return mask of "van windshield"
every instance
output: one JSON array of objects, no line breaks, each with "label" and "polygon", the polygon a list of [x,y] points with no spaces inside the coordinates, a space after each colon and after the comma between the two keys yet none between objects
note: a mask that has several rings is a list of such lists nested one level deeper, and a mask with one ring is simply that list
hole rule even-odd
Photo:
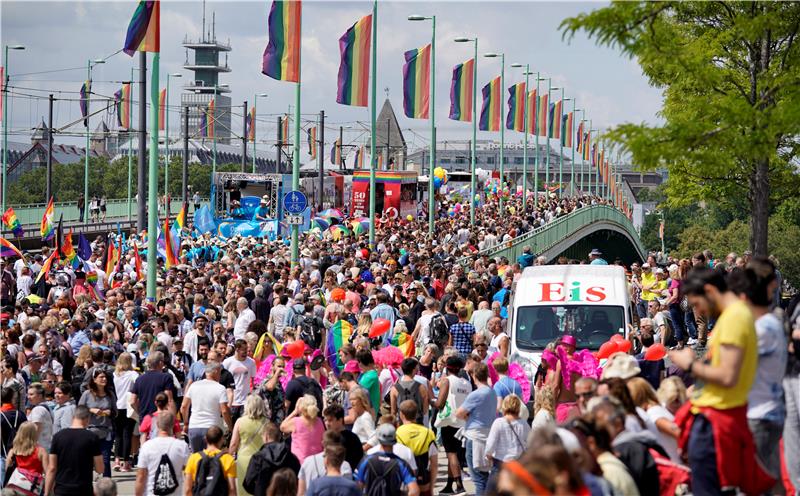
[{"label": "van windshield", "polygon": [[566,333],[576,336],[578,349],[596,350],[613,335],[625,329],[624,308],[620,306],[559,305],[561,306],[524,306],[517,309],[515,334],[516,344],[521,350],[542,350],[548,344]]}]

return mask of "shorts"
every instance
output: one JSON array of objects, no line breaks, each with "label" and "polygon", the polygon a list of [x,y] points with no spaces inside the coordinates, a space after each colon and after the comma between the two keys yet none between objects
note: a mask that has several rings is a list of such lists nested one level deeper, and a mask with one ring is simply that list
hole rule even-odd
[{"label": "shorts", "polygon": [[462,441],[456,438],[455,436],[459,429],[455,427],[447,426],[440,428],[442,441],[443,446],[446,453],[455,453],[459,452],[462,448]]}]

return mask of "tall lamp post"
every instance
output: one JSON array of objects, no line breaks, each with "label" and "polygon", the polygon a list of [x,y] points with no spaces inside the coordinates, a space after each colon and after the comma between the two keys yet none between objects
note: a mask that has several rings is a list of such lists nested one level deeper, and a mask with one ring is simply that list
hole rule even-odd
[{"label": "tall lamp post", "polygon": [[461,43],[474,42],[474,68],[473,72],[472,119],[472,132],[470,174],[470,225],[474,228],[475,220],[476,169],[476,150],[477,122],[478,118],[476,106],[477,94],[477,78],[478,64],[477,60],[478,44],[478,38],[459,37],[454,39],[454,42]]},{"label": "tall lamp post", "polygon": [[256,135],[257,129],[255,126],[255,120],[257,105],[257,97],[265,97],[269,96],[265,93],[254,94],[253,107],[254,111],[253,120],[250,124],[251,128],[253,131],[253,146],[252,169],[252,173],[256,173]]},{"label": "tall lamp post", "polygon": [[[512,63],[510,67],[517,68],[524,68],[525,82],[524,109],[524,139],[523,162],[523,212],[527,212],[528,172],[528,136],[531,130],[529,128],[529,114],[531,111],[528,104],[529,80],[529,75],[536,75],[537,79],[537,87],[538,85],[538,73],[534,73],[530,72],[529,64]],[[538,150],[538,137],[537,139],[537,152]],[[536,192],[534,197],[536,199]],[[538,167],[537,172],[538,177]]]},{"label": "tall lamp post", "polygon": [[8,104],[7,99],[9,75],[8,68],[8,54],[9,50],[23,50],[26,48],[22,45],[4,45],[4,58],[3,62],[4,74],[4,81],[0,81],[3,90],[2,94],[3,104],[3,145],[2,168],[2,212],[4,213],[6,209],[7,188],[6,183],[7,183],[8,149]]},{"label": "tall lamp post", "polygon": [[[180,78],[183,76],[179,73],[167,74],[166,95],[164,106],[165,118],[165,178],[164,182],[165,192],[165,199],[168,199],[170,195],[169,180],[170,153],[169,128],[169,116],[170,78]],[[169,202],[166,202],[165,208],[169,209]],[[167,210],[167,215],[169,215],[169,210]]]},{"label": "tall lamp post", "polygon": [[[575,137],[573,136],[570,138],[571,150],[571,169],[570,173],[571,183],[571,192],[574,197],[577,182],[576,184],[575,175],[575,161],[574,163],[575,155]],[[568,130],[572,135],[575,131],[574,124],[576,120],[576,113],[584,109],[576,109],[576,99],[572,99],[573,107],[572,113],[573,119],[573,127],[570,127]]]},{"label": "tall lamp post", "polygon": [[[559,130],[559,197],[563,196],[563,144],[565,140],[564,135],[563,130]],[[558,117],[560,117],[560,122],[563,128],[563,114],[565,107],[564,102],[571,101],[573,98],[564,98],[564,90],[562,86],[561,91],[561,101],[562,105],[561,109],[562,115]]]},{"label": "tall lamp post", "polygon": [[[89,215],[89,164],[90,142],[90,137],[91,133],[89,125],[89,120],[91,112],[90,103],[91,87],[87,88],[86,101],[86,113],[87,113],[85,121],[86,133],[85,158],[84,165],[84,210],[85,214],[84,221],[88,223]],[[104,64],[106,60],[100,59],[90,60],[87,61],[87,81],[91,81],[91,72],[94,65]]]},{"label": "tall lamp post", "polygon": [[429,92],[429,110],[430,130],[431,136],[430,141],[431,145],[429,161],[428,188],[428,234],[432,237],[434,233],[435,213],[435,205],[434,180],[433,171],[435,167],[435,151],[436,147],[435,126],[435,65],[436,43],[436,16],[411,15],[407,17],[409,21],[420,21],[431,20],[432,24],[431,47],[430,85]]},{"label": "tall lamp post", "polygon": [[[500,167],[499,171],[500,175],[501,194],[499,197],[499,208],[502,213],[502,191],[504,183],[504,168],[505,164],[504,151],[505,110],[505,105],[503,105],[501,96],[500,109],[500,142]],[[501,58],[501,95],[504,95],[505,91],[504,73],[505,65],[505,53],[486,53],[483,57],[490,58]]]},{"label": "tall lamp post", "polygon": [[548,78],[548,91],[547,96],[548,106],[549,107],[541,110],[546,113],[547,118],[546,120],[547,124],[546,135],[546,165],[545,186],[547,187],[550,183],[550,146],[551,146],[550,142],[552,138],[552,123],[549,114],[550,94],[554,91],[558,90],[561,88],[551,86],[552,78]]}]

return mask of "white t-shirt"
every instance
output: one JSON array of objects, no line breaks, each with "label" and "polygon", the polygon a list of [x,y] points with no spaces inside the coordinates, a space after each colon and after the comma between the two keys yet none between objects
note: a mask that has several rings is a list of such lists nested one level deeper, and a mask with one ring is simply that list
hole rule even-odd
[{"label": "white t-shirt", "polygon": [[[297,478],[305,481],[306,487],[308,487],[312,480],[313,480],[326,475],[326,471],[323,452],[307,457],[303,462]],[[352,469],[347,461],[343,461],[340,470],[342,476],[352,480]]]},{"label": "white t-shirt", "polygon": [[206,429],[215,425],[222,428],[221,411],[220,405],[228,403],[225,387],[213,380],[203,379],[192,384],[187,392],[185,396],[191,400],[191,412],[189,422],[189,428],[204,428]]},{"label": "white t-shirt", "polygon": [[136,371],[131,370],[125,371],[121,374],[114,374],[113,378],[115,391],[117,396],[117,408],[120,410],[124,410],[128,408],[127,401],[128,403],[128,398],[127,394],[138,377],[139,375]]},{"label": "white t-shirt", "polygon": [[[398,442],[393,447],[393,453],[408,464],[415,474],[417,471],[417,466],[415,457],[412,450],[406,446]],[[375,445],[367,451],[365,455],[371,455],[383,451],[382,447],[379,445]],[[377,438],[371,440],[377,443]]]},{"label": "white t-shirt", "polygon": [[153,490],[156,472],[163,454],[167,454],[175,472],[176,478],[178,483],[178,487],[172,494],[178,496],[183,494],[183,472],[190,453],[188,446],[185,441],[170,437],[156,437],[149,440],[142,445],[139,454],[137,468],[143,469],[147,469],[147,480],[145,490],[145,496],[154,496]]},{"label": "white t-shirt", "polygon": [[421,314],[418,321],[418,325],[420,330],[418,334],[417,339],[415,343],[416,347],[421,350],[426,344],[430,342],[430,329],[429,329],[431,321],[436,312],[426,314],[427,310]]},{"label": "white t-shirt", "polygon": [[368,442],[375,432],[375,427],[373,419],[370,413],[365,411],[354,421],[352,432],[357,435],[362,444]]},{"label": "white t-shirt", "polygon": [[41,424],[41,431],[38,439],[39,443],[46,451],[50,451],[53,433],[53,416],[47,407],[43,404],[39,404],[32,409],[30,414],[27,419],[32,422]]},{"label": "white t-shirt", "polygon": [[251,357],[246,357],[244,361],[240,361],[235,356],[231,356],[223,361],[223,366],[234,376],[235,387],[233,399],[233,406],[237,406],[244,405],[247,397],[250,392],[251,379],[256,375],[256,367],[255,362]]},{"label": "white t-shirt", "polygon": [[236,339],[243,339],[248,327],[250,323],[256,320],[255,314],[250,308],[245,308],[237,318],[235,322],[233,334]]},{"label": "white t-shirt", "polygon": [[[677,440],[673,437],[665,434],[658,430],[656,425],[656,430],[655,435],[658,442],[668,454],[671,460],[677,463],[682,463],[678,453]],[[670,421],[674,421],[674,415],[661,405],[650,407],[646,412],[647,418],[655,424],[660,419],[664,418]]]},{"label": "white t-shirt", "polygon": [[782,382],[785,373],[788,351],[786,339],[781,321],[774,314],[768,313],[756,319],[755,325],[758,345],[758,365],[755,379],[748,396],[747,419],[767,420],[777,424],[782,424],[785,419]]}]

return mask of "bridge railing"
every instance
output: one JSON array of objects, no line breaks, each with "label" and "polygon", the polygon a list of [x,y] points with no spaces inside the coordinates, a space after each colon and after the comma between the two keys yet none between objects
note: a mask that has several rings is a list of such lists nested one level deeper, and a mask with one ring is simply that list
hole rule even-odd
[{"label": "bridge railing", "polygon": [[[12,205],[19,220],[23,226],[39,225],[43,216],[47,205],[43,203],[39,204]],[[71,202],[55,202],[56,222],[63,213],[63,222],[79,222],[79,211],[76,200]],[[128,203],[127,199],[109,199],[106,204],[106,219],[128,219]],[[180,211],[182,204],[179,200],[172,200],[170,204],[170,215],[177,215]],[[136,200],[131,198],[131,219],[136,219],[138,215]],[[200,204],[208,204],[209,200],[203,197]],[[90,212],[85,212],[85,217],[90,215]],[[159,215],[165,215],[162,210]],[[191,205],[189,210],[192,211]]]},{"label": "bridge railing", "polygon": [[606,205],[594,205],[586,207],[579,208],[564,216],[556,219],[525,234],[500,245],[485,249],[477,253],[457,260],[463,265],[467,265],[476,256],[500,257],[504,256],[513,264],[522,253],[525,246],[530,246],[532,254],[542,254],[586,225],[596,222],[604,222],[616,224],[627,232],[635,244],[640,254],[645,254],[646,252],[631,222],[621,211],[614,207]]}]

